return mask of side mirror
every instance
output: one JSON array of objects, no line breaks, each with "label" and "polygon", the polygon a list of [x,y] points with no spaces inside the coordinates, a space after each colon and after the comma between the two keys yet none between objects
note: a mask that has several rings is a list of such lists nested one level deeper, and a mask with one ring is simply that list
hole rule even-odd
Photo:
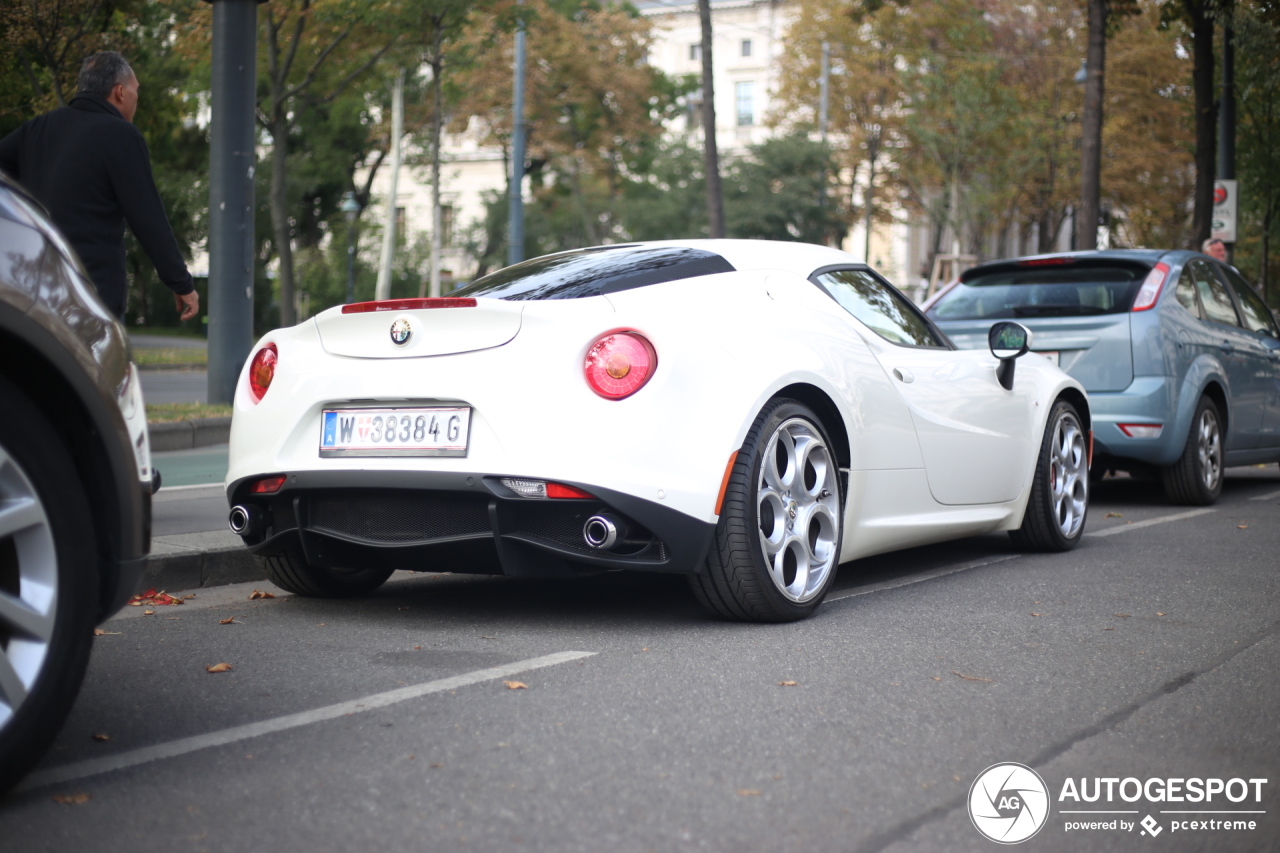
[{"label": "side mirror", "polygon": [[999,361],[997,369],[997,378],[1003,388],[1010,391],[1013,386],[1016,359],[1028,351],[1032,341],[1032,332],[1018,323],[1005,321],[994,324],[989,331],[989,349]]}]

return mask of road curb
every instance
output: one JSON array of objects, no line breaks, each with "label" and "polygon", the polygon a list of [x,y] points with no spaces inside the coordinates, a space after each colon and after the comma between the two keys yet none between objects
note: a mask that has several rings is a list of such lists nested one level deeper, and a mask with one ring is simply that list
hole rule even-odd
[{"label": "road curb", "polygon": [[153,537],[151,552],[140,589],[182,590],[261,580],[267,578],[265,568],[245,547],[239,537],[229,530]]},{"label": "road curb", "polygon": [[194,419],[185,421],[149,424],[150,443],[152,452],[159,452],[190,449],[228,443],[232,417],[225,417]]}]

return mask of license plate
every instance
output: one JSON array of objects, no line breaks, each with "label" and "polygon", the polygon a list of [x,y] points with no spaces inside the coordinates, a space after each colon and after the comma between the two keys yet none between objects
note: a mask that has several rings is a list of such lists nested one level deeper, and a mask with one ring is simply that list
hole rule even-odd
[{"label": "license plate", "polygon": [[350,456],[444,456],[465,457],[467,453],[471,407],[406,407],[402,408],[333,409],[322,411],[322,428],[319,451],[321,457]]},{"label": "license plate", "polygon": [[1057,351],[1031,351],[1035,354],[1043,357],[1049,360],[1056,366],[1060,366],[1060,353]]}]

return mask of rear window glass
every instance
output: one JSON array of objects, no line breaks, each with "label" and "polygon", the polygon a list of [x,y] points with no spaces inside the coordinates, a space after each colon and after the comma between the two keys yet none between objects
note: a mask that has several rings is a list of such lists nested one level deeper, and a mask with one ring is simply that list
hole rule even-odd
[{"label": "rear window glass", "polygon": [[734,271],[734,267],[720,255],[708,251],[682,247],[647,247],[630,245],[577,250],[533,259],[510,266],[478,279],[453,292],[449,296],[487,297],[515,301],[528,301],[585,298],[665,282],[718,273]]},{"label": "rear window glass", "polygon": [[928,314],[936,320],[961,320],[1080,316],[1127,312],[1147,270],[1136,266],[1042,267],[1002,269],[976,274],[956,287],[933,305]]}]

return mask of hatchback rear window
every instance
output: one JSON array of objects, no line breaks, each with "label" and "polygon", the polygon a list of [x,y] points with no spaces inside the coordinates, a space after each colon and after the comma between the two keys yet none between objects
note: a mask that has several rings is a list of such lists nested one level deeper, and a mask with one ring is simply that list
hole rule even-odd
[{"label": "hatchback rear window", "polygon": [[1077,266],[1004,267],[968,276],[931,308],[927,314],[937,320],[971,320],[1079,316],[1119,313],[1127,311],[1148,270],[1140,265]]},{"label": "hatchback rear window", "polygon": [[571,251],[533,259],[510,266],[478,279],[453,292],[449,296],[487,297],[515,301],[553,300],[590,297],[665,282],[731,271],[735,269],[724,257],[712,252],[684,247],[661,247],[624,245]]}]

